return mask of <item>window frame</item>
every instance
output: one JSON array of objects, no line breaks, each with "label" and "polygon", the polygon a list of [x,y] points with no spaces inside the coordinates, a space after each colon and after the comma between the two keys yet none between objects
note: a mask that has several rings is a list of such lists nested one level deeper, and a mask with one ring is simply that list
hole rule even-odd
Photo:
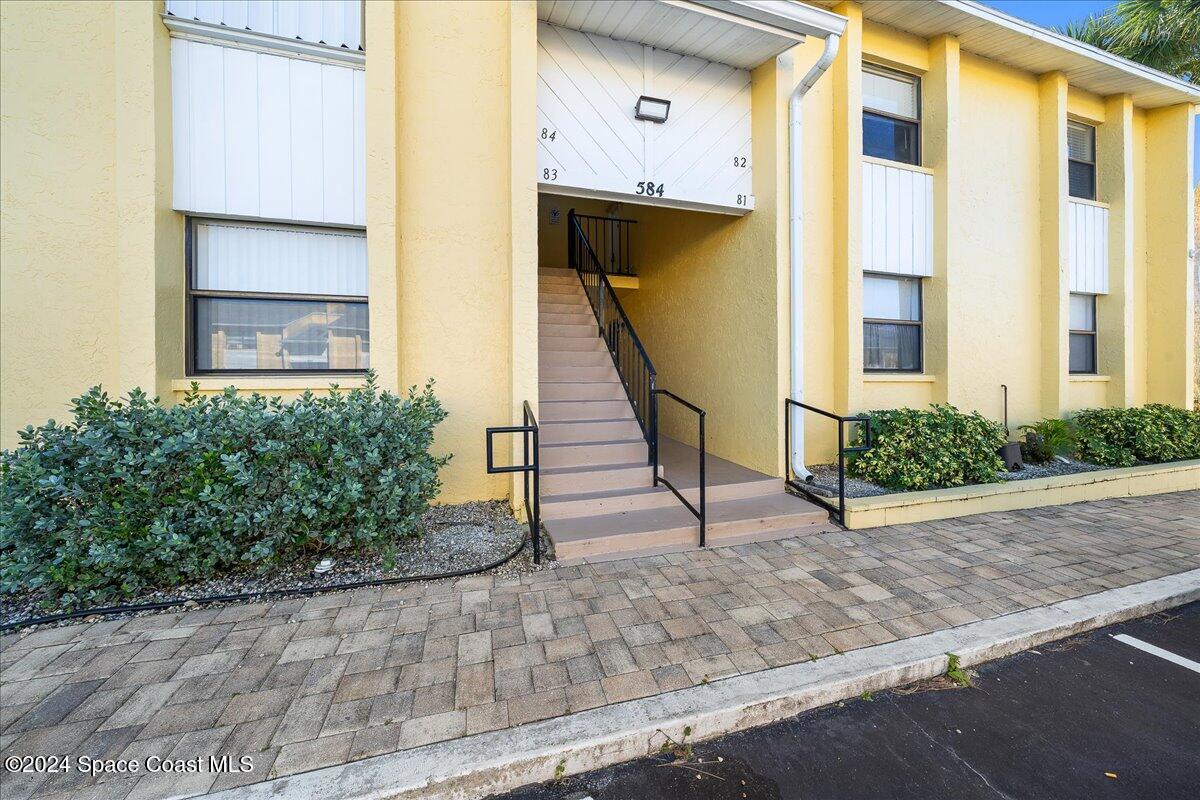
[{"label": "window frame", "polygon": [[[1078,375],[1082,376],[1099,374],[1098,308],[1097,295],[1079,292],[1070,292],[1068,302],[1070,302],[1070,296],[1077,296],[1089,298],[1091,306],[1092,330],[1075,329],[1070,327],[1070,315],[1068,309],[1068,375]],[[1090,370],[1071,370],[1070,345],[1071,336],[1082,335],[1090,336],[1092,341]]]},{"label": "window frame", "polygon": [[364,375],[370,368],[287,369],[256,368],[252,369],[202,369],[197,366],[196,333],[195,329],[198,301],[203,298],[355,303],[367,306],[369,323],[369,296],[258,292],[197,289],[194,284],[197,242],[194,229],[197,224],[237,224],[275,229],[282,228],[301,230],[361,230],[339,226],[321,226],[309,224],[223,218],[219,217],[186,215],[185,220],[185,307],[184,311],[185,337],[185,377],[237,376],[293,376]]},{"label": "window frame", "polygon": [[[864,278],[869,277],[915,281],[917,286],[917,320],[903,320],[862,316],[862,322],[864,329],[863,372],[870,374],[892,374],[909,375],[924,374],[924,289],[922,276],[900,275],[889,273],[863,271]],[[911,369],[866,367],[865,348],[865,332],[867,324],[879,324],[915,326],[918,330],[918,361],[916,367]]]},{"label": "window frame", "polygon": [[[1068,130],[1072,124],[1086,128],[1089,132],[1091,143],[1092,161],[1087,161],[1070,157],[1070,147],[1067,148],[1068,176],[1068,194],[1070,198],[1096,202],[1098,196],[1097,133],[1097,126],[1085,121],[1068,118],[1067,123]],[[1088,166],[1091,171],[1091,179],[1092,197],[1083,197],[1072,194],[1070,184],[1070,166],[1073,162]]]},{"label": "window frame", "polygon": [[[899,114],[874,109],[862,104],[862,115],[870,114],[887,119],[914,124],[916,128],[915,145],[915,162],[909,162],[882,158],[878,160],[909,166],[923,166],[923,133],[922,118],[923,114],[922,79],[920,75],[870,62],[862,61],[861,72],[869,72],[881,76],[911,82],[914,88],[916,117],[909,117]],[[875,156],[869,156],[863,151],[862,156],[869,158],[880,158]]]}]

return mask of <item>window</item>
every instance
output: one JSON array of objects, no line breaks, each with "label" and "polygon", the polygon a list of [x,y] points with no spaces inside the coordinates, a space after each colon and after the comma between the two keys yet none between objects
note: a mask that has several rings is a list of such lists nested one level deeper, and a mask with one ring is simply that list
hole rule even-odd
[{"label": "window", "polygon": [[237,222],[190,220],[188,257],[189,373],[235,372],[362,371],[369,367],[366,237],[361,231]]},{"label": "window", "polygon": [[922,314],[921,283],[919,278],[866,274],[863,279],[864,367],[865,371],[897,371],[918,372],[922,371]]},{"label": "window", "polygon": [[919,78],[873,66],[863,66],[863,153],[867,156],[915,165],[920,164],[919,95]]},{"label": "window", "polygon": [[1072,293],[1069,299],[1070,304],[1069,315],[1069,372],[1073,374],[1095,374],[1097,369],[1096,326],[1096,297],[1092,295]]},{"label": "window", "polygon": [[1067,125],[1069,182],[1069,193],[1071,197],[1096,200],[1095,128],[1093,126],[1069,120]]}]

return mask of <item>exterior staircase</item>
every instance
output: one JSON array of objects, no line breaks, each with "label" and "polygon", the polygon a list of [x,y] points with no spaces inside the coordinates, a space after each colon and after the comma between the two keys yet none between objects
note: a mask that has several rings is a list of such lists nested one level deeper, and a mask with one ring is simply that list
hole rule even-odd
[{"label": "exterior staircase", "polygon": [[[611,357],[597,331],[597,322],[576,272],[566,269],[539,270],[539,405],[542,518],[560,561],[598,560],[697,547],[699,532],[698,521],[666,487],[654,486],[648,446]],[[801,529],[830,529],[827,511],[784,492],[782,481],[709,456],[706,537],[711,546],[793,535]],[[692,504],[698,502],[695,453],[686,464],[664,457],[665,449],[660,454],[660,466]],[[691,449],[678,444],[674,451]]]}]

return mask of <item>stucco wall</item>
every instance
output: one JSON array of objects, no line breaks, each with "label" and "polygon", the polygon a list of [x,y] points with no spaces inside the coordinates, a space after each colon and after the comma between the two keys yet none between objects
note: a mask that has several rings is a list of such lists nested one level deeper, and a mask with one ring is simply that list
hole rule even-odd
[{"label": "stucco wall", "polygon": [[50,4],[0,3],[0,93],[0,316],[4,322],[0,360],[0,439],[5,447],[15,445],[17,428],[50,418],[66,419],[67,401],[95,383],[117,390],[119,377],[115,191],[116,81],[114,14],[110,2]]}]

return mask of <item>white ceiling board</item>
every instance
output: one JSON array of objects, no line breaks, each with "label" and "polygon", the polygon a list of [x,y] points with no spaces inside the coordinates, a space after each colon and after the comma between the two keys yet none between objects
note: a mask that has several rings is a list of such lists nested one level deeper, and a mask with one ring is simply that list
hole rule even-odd
[{"label": "white ceiling board", "polygon": [[563,27],[681,53],[746,69],[751,69],[789,49],[805,39],[801,34],[750,21],[744,24],[731,20],[728,14],[688,3],[617,0],[537,0],[538,20]]}]

